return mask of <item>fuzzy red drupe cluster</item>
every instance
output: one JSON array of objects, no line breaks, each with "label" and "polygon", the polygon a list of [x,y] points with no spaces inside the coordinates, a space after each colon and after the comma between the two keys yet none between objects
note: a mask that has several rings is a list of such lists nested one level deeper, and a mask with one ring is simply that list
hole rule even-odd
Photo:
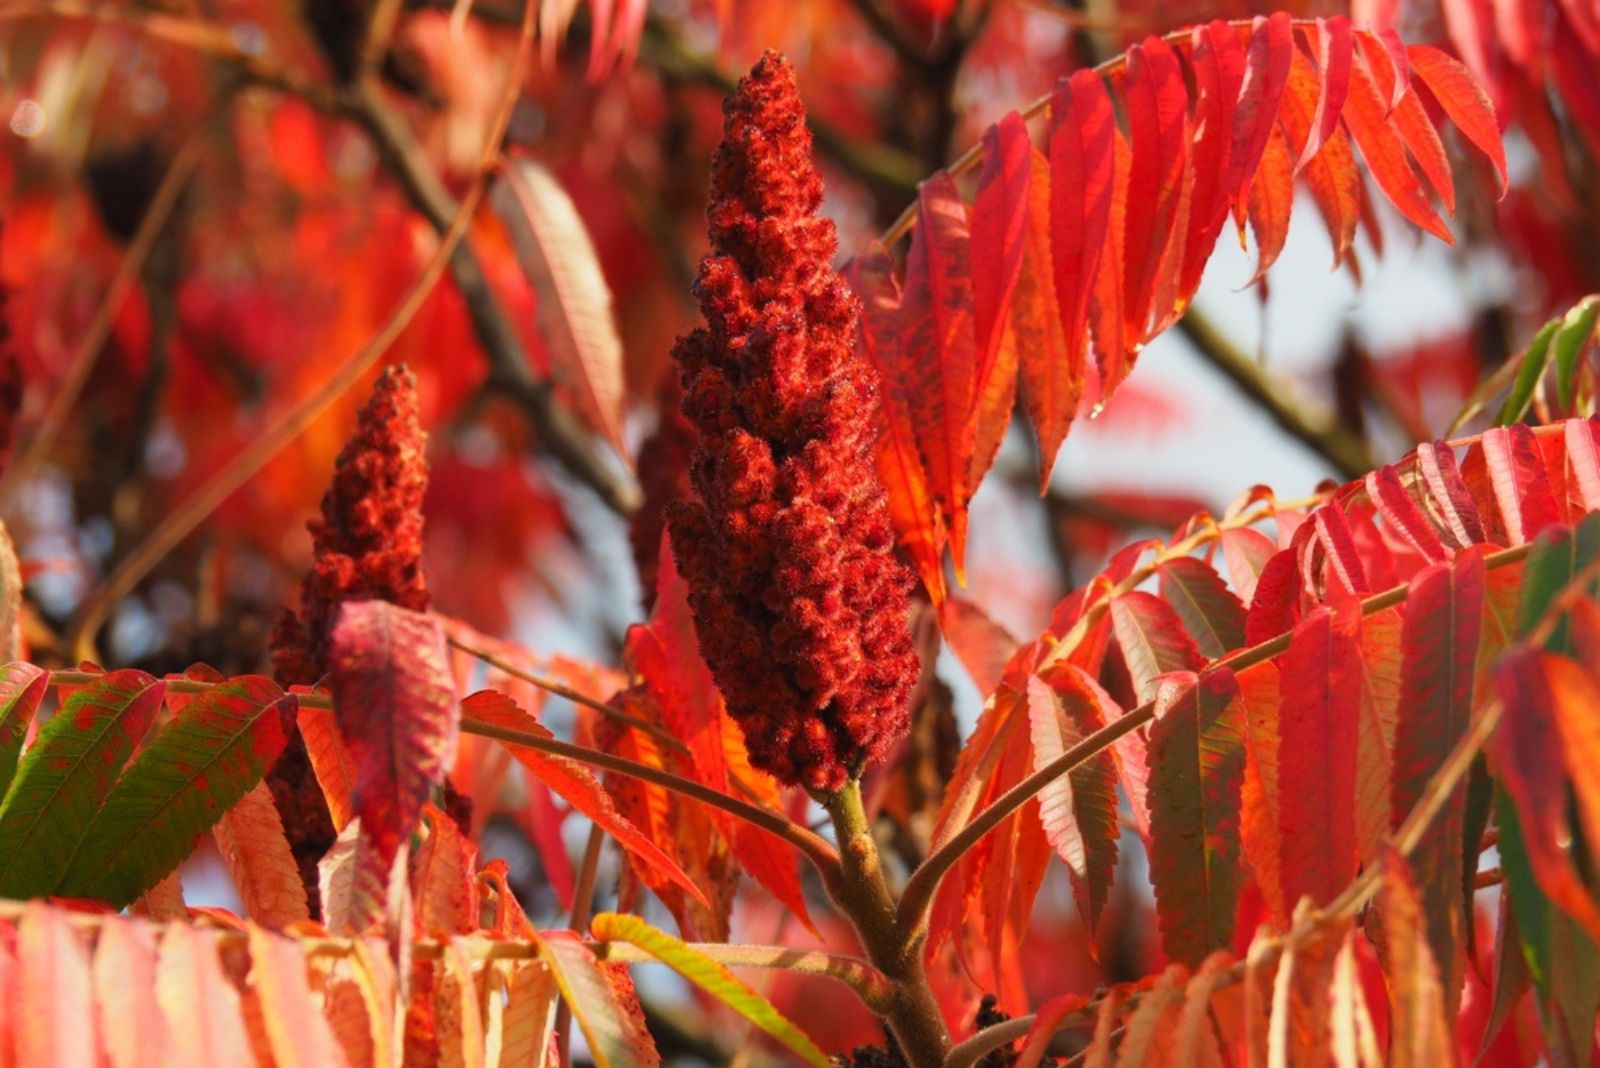
[{"label": "fuzzy red drupe cluster", "polygon": [[669,508],[669,524],[694,611],[699,642],[731,712],[743,728],[752,762],[785,782],[825,791],[839,788],[907,729],[907,701],[919,671],[908,623],[909,571],[893,556],[893,536],[883,488],[873,467],[875,372],[854,348],[859,303],[830,266],[837,244],[833,223],[817,215],[823,192],[792,71],[782,56],[768,52],[725,104],[724,136],[713,163],[709,221],[713,252],[701,264],[696,290],[706,324],[680,339],[674,349],[684,388],[683,410],[700,434],[690,470],[695,496]]},{"label": "fuzzy red drupe cluster", "polygon": [[427,611],[431,602],[422,568],[423,500],[427,486],[426,437],[420,427],[415,377],[407,368],[393,366],[382,373],[358,418],[358,427],[337,458],[333,480],[321,503],[321,516],[308,524],[313,539],[314,563],[302,580],[300,612],[285,611],[272,637],[272,657],[279,680],[287,684],[312,684],[328,671],[328,632],[342,602],[371,599],[382,600],[416,611]]}]

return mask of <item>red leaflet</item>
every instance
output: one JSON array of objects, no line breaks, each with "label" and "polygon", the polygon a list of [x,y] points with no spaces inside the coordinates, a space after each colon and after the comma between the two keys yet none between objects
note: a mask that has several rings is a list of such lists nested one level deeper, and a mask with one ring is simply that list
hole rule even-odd
[{"label": "red leaflet", "polygon": [[[1039,815],[1048,841],[1066,865],[1080,915],[1091,934],[1095,931],[1116,870],[1118,827],[1116,790],[1117,768],[1110,752],[1100,753],[1065,776],[1058,777],[1039,793]],[[1028,680],[1027,696],[1035,768],[1046,765],[1118,714],[1108,695],[1084,672],[1069,664],[1047,684],[1035,675]]]},{"label": "red leaflet", "polygon": [[1024,119],[1013,110],[983,133],[983,163],[973,207],[971,247],[973,314],[977,357],[976,382],[985,382],[1000,354],[1014,292],[1022,268],[1032,184],[1032,146]]},{"label": "red leaflet", "polygon": [[1241,601],[1247,604],[1253,599],[1258,582],[1267,563],[1278,550],[1273,542],[1258,531],[1248,527],[1233,527],[1225,530],[1221,537],[1224,558],[1232,585]]},{"label": "red leaflet", "polygon": [[1272,556],[1261,571],[1246,618],[1245,639],[1247,644],[1257,644],[1290,630],[1299,616],[1299,602],[1302,589],[1299,564],[1294,549],[1284,549]]},{"label": "red leaflet", "polygon": [[1343,115],[1345,127],[1360,148],[1374,179],[1387,198],[1405,218],[1448,244],[1454,244],[1450,231],[1428,200],[1407,157],[1406,148],[1391,118],[1390,109],[1365,54],[1357,56],[1351,90]]},{"label": "red leaflet", "polygon": [[[1111,99],[1102,79],[1091,70],[1081,70],[1058,83],[1051,102],[1050,151],[1050,239],[1055,291],[1059,303],[1067,358],[1079,368],[1085,362],[1091,297],[1095,295],[1097,278],[1110,233],[1120,240],[1122,226],[1110,227],[1116,182],[1114,145],[1118,139]],[[1105,266],[1120,272],[1120,260]],[[1106,338],[1096,338],[1103,355]]]},{"label": "red leaflet", "polygon": [[[1424,795],[1429,780],[1468,729],[1471,720],[1476,658],[1485,607],[1485,569],[1480,551],[1461,553],[1452,564],[1434,564],[1411,580],[1402,633],[1402,690],[1394,743],[1391,778],[1391,826],[1397,826]],[[1433,822],[1412,857],[1426,908],[1429,943],[1447,978],[1459,976],[1464,957],[1460,951],[1463,910],[1461,893],[1463,792],[1453,792],[1440,818]]]},{"label": "red leaflet", "polygon": [[880,244],[853,260],[844,271],[845,279],[863,302],[859,322],[859,344],[877,372],[879,381],[879,416],[883,430],[876,445],[875,466],[886,487],[898,541],[914,561],[925,588],[936,606],[946,597],[943,558],[948,536],[943,518],[932,497],[925,466],[917,450],[910,367],[899,323],[900,291],[893,274],[893,262]]},{"label": "red leaflet", "polygon": [[1237,673],[1239,717],[1245,731],[1247,759],[1240,800],[1241,844],[1263,897],[1273,916],[1281,922],[1288,917],[1281,873],[1281,836],[1279,828],[1279,782],[1278,769],[1280,692],[1279,671],[1271,659]]},{"label": "red leaflet", "polygon": [[1280,664],[1281,707],[1277,773],[1279,784],[1294,784],[1279,795],[1280,862],[1286,904],[1308,895],[1316,905],[1325,905],[1341,892],[1355,875],[1357,862],[1355,814],[1361,692],[1360,617],[1350,602],[1337,616],[1327,607],[1319,607],[1302,619]]},{"label": "red leaflet", "polygon": [[1231,171],[1235,113],[1243,84],[1247,57],[1238,33],[1231,24],[1218,20],[1192,31],[1190,57],[1199,93],[1195,119],[1198,132],[1192,151],[1194,182],[1178,290],[1181,299],[1187,300],[1197,289],[1206,264],[1227,217],[1229,205],[1234,189],[1226,185]]},{"label": "red leaflet", "polygon": [[1294,165],[1296,175],[1303,170],[1337,128],[1349,91],[1352,72],[1354,37],[1349,20],[1342,15],[1328,20],[1318,19],[1306,32],[1319,74],[1320,91],[1308,135]]},{"label": "red leaflet", "polygon": [[966,475],[974,442],[978,360],[973,321],[973,291],[968,257],[970,236],[967,208],[948,173],[940,171],[922,184],[919,195],[919,212],[908,257],[900,320],[906,352],[905,370],[915,439],[927,471],[929,490],[950,524],[950,544],[958,578],[963,574],[967,502],[971,494]]},{"label": "red leaflet", "polygon": [[[1578,803],[1578,811],[1591,856],[1600,844],[1600,718],[1594,714],[1600,707],[1600,687],[1594,673],[1598,666],[1593,660],[1582,663],[1563,657],[1550,656],[1545,659],[1545,668],[1554,702],[1554,711],[1565,763]],[[1574,608],[1572,630],[1575,635],[1582,633],[1582,640],[1574,639],[1578,652],[1592,655],[1596,651],[1594,626],[1598,610],[1592,601],[1580,601]]]},{"label": "red leaflet", "polygon": [[[1370,592],[1365,570],[1355,544],[1347,518],[1335,502],[1318,507],[1311,519],[1317,542],[1326,553],[1328,565],[1328,577],[1336,578],[1345,591],[1359,595]],[[1318,575],[1302,574],[1308,588],[1317,589]],[[1304,559],[1308,559],[1312,556],[1308,551]]]},{"label": "red leaflet", "polygon": [[1202,560],[1192,557],[1181,557],[1163,562],[1158,569],[1160,595],[1176,612],[1201,653],[1208,659],[1215,659],[1244,644],[1245,609],[1238,597],[1227,587],[1218,573]]},{"label": "red leaflet", "polygon": [[1365,483],[1368,495],[1392,529],[1429,561],[1437,561],[1444,558],[1446,553],[1436,531],[1403,484],[1395,469],[1388,465],[1366,475]]},{"label": "red leaflet", "polygon": [[1161,679],[1149,741],[1150,867],[1165,951],[1169,957],[1196,967],[1211,951],[1231,947],[1238,893],[1240,853],[1240,798],[1246,761],[1242,707],[1235,701],[1239,686],[1232,673],[1223,669],[1201,677],[1184,671]]},{"label": "red leaflet", "polygon": [[1579,666],[1559,656],[1520,645],[1505,652],[1494,674],[1494,685],[1505,707],[1503,719],[1490,742],[1494,768],[1516,807],[1525,847],[1536,879],[1551,902],[1578,921],[1594,940],[1600,941],[1600,913],[1564,843],[1570,843],[1573,833],[1568,818],[1568,793],[1560,723],[1563,718],[1593,716],[1594,706],[1579,703],[1595,695]]},{"label": "red leaflet", "polygon": [[[1351,249],[1361,211],[1361,181],[1346,134],[1339,128],[1324,141],[1318,153],[1305,162],[1300,173],[1310,191],[1327,226],[1335,253],[1334,265],[1339,266]],[[1311,61],[1298,50],[1294,50],[1279,117],[1290,150],[1302,155],[1313,134],[1317,104],[1321,99],[1319,78]]]},{"label": "red leaflet", "polygon": [[1442,517],[1458,548],[1487,541],[1481,518],[1472,495],[1458,471],[1454,450],[1446,442],[1420,443],[1416,448],[1417,467],[1429,489],[1434,507]]},{"label": "red leaflet", "polygon": [[1093,295],[1090,313],[1096,356],[1097,383],[1086,399],[1098,406],[1105,404],[1130,371],[1137,356],[1140,340],[1126,332],[1122,307],[1126,299],[1123,287],[1124,244],[1128,187],[1130,180],[1131,152],[1127,139],[1118,131],[1114,131],[1113,141],[1114,171],[1112,202],[1104,242],[1104,250],[1099,269],[1092,281]]},{"label": "red leaflet", "polygon": [[379,882],[384,882],[400,846],[416,826],[424,803],[447,774],[455,753],[460,714],[441,628],[435,618],[381,601],[350,601],[341,606],[329,638],[332,689],[341,733],[355,765],[355,796],[362,837],[374,848],[361,851],[364,863],[370,858]]},{"label": "red leaflet", "polygon": [[1386,44],[1370,34],[1360,34],[1361,51],[1382,95],[1393,100],[1390,121],[1448,212],[1454,212],[1455,200],[1451,166],[1437,131],[1418,94],[1410,92],[1405,78],[1406,60],[1402,45],[1398,57],[1386,50]]},{"label": "red leaflet", "polygon": [[1567,457],[1570,462],[1573,478],[1585,510],[1600,510],[1600,452],[1597,448],[1596,433],[1598,427],[1592,419],[1571,419],[1566,422],[1564,433]]},{"label": "red leaflet", "polygon": [[1522,423],[1509,427],[1497,427],[1486,431],[1481,438],[1481,447],[1496,501],[1508,536],[1514,545],[1530,541],[1545,527],[1560,521],[1547,473],[1531,428]]},{"label": "red leaflet", "polygon": [[1155,595],[1144,591],[1134,591],[1118,597],[1111,602],[1110,611],[1114,632],[1133,679],[1139,701],[1149,700],[1155,695],[1156,677],[1172,671],[1197,670],[1204,666],[1205,659],[1172,607]]},{"label": "red leaflet", "polygon": [[1186,86],[1176,52],[1160,38],[1150,38],[1128,51],[1124,91],[1132,153],[1125,221],[1123,315],[1125,329],[1136,344],[1145,340],[1170,313],[1171,306],[1157,307],[1157,296],[1162,287],[1165,262],[1173,242],[1183,240],[1182,220],[1174,226],[1185,194],[1189,135]]},{"label": "red leaflet", "polygon": [[1256,17],[1252,26],[1244,84],[1239,100],[1234,127],[1233,144],[1229,159],[1229,176],[1226,185],[1235,199],[1237,212],[1244,210],[1247,192],[1278,116],[1280,102],[1289,79],[1291,64],[1297,52],[1294,46],[1292,21],[1288,13],[1278,12],[1269,17]]},{"label": "red leaflet", "polygon": [[1250,281],[1259,281],[1277,260],[1286,242],[1295,193],[1292,158],[1282,128],[1275,128],[1268,142],[1250,192],[1248,218],[1256,239],[1258,258],[1256,270]]},{"label": "red leaflet", "polygon": [[951,650],[963,665],[985,699],[996,690],[1019,649],[1016,639],[972,602],[959,598],[951,598],[942,606],[939,616],[940,627]]},{"label": "red leaflet", "polygon": [[[1038,438],[1041,461],[1040,479],[1041,493],[1048,489],[1053,465],[1084,394],[1086,355],[1083,345],[1069,346],[1063,326],[1063,309],[1055,285],[1050,221],[1051,193],[1049,162],[1037,149],[1029,149],[1032,169],[1024,246],[1024,260],[1014,296],[1011,321],[1023,399]],[[998,429],[1004,432],[1004,419]]]}]

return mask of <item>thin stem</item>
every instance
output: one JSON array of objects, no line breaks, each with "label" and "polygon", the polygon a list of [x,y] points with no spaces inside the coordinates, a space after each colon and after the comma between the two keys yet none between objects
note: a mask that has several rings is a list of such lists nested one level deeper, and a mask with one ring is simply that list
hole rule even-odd
[{"label": "thin stem", "polygon": [[[598,824],[591,824],[570,913],[569,927],[581,936],[589,924],[598,872],[599,863],[606,836]],[[571,1064],[569,1057],[571,1009],[564,998],[558,1005],[554,1028],[558,1038],[559,1064]]]},{"label": "thin stem", "polygon": [[[926,927],[927,915],[940,881],[968,850],[1049,784],[1111,746],[1118,739],[1150,722],[1154,717],[1154,701],[1144,703],[1101,728],[1005,792],[969,822],[937,847],[910,877],[900,900],[897,922],[908,933],[919,932]],[[1261,643],[1235,651],[1207,665],[1200,675],[1208,675],[1223,669],[1239,671],[1274,657],[1288,648],[1293,632],[1286,632]],[[1404,584],[1368,597],[1360,603],[1364,617],[1405,601],[1409,588]],[[1531,542],[1491,553],[1484,560],[1490,570],[1524,559],[1531,547]]]},{"label": "thin stem", "polygon": [[0,507],[9,506],[19,485],[49,453],[61,429],[66,425],[99,354],[113,328],[117,314],[151,256],[199,160],[199,129],[187,138],[175,156],[131,240],[87,330],[68,361],[67,369],[40,421],[17,458],[0,477]]},{"label": "thin stem", "polygon": [[892,983],[892,993],[879,1013],[895,1036],[911,1068],[940,1068],[950,1048],[950,1037],[921,960],[924,939],[919,935],[907,935],[896,922],[895,905],[882,869],[879,853],[862,803],[859,782],[853,780],[840,790],[817,798],[827,810],[833,822],[840,852],[840,864],[826,884],[831,897],[853,924],[870,961]]}]

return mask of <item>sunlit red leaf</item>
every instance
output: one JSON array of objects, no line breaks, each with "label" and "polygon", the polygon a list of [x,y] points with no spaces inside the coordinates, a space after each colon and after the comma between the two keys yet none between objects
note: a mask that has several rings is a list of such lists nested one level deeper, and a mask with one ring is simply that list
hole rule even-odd
[{"label": "sunlit red leaf", "polygon": [[342,831],[354,816],[355,770],[353,761],[339,733],[337,720],[323,709],[302,707],[297,714],[297,725],[304,741],[311,764],[328,806],[335,828]]},{"label": "sunlit red leaf", "polygon": [[1199,92],[1195,120],[1198,131],[1192,154],[1194,181],[1178,293],[1186,300],[1198,287],[1206,263],[1226,221],[1234,188],[1227,187],[1234,136],[1234,118],[1245,73],[1247,55],[1235,27],[1218,19],[1192,31],[1190,58]]},{"label": "sunlit red leaf", "polygon": [[1427,560],[1436,561],[1444,559],[1445,551],[1436,531],[1403,483],[1394,467],[1388,465],[1366,475],[1365,484],[1369,496],[1391,528]]},{"label": "sunlit red leaf", "polygon": [[1248,217],[1259,255],[1253,281],[1262,278],[1278,259],[1286,243],[1295,194],[1290,148],[1281,128],[1275,128],[1265,147],[1249,195]]},{"label": "sunlit red leaf", "polygon": [[894,277],[892,260],[880,245],[853,259],[845,271],[846,279],[863,302],[859,322],[859,343],[877,373],[879,382],[879,416],[883,429],[876,447],[875,464],[886,489],[897,539],[911,558],[933,603],[938,606],[946,595],[943,560],[948,534],[944,519],[932,496],[926,469],[918,451],[912,395],[913,381],[907,348],[899,328],[900,290]]},{"label": "sunlit red leaf", "polygon": [[1406,219],[1448,244],[1454,244],[1452,235],[1429,201],[1407,156],[1406,146],[1392,120],[1389,103],[1376,79],[1365,54],[1358,54],[1348,100],[1343,113],[1344,125],[1361,150],[1369,171],[1387,198]]},{"label": "sunlit red leaf", "polygon": [[445,777],[454,758],[460,717],[442,631],[436,619],[380,601],[346,602],[331,631],[332,686],[340,731],[357,770],[355,795],[362,835],[373,847],[358,854],[359,862],[372,864],[374,872],[384,881],[402,843],[417,825],[424,802]]},{"label": "sunlit red leaf", "polygon": [[974,446],[978,361],[974,331],[968,209],[949,174],[941,171],[920,185],[918,215],[908,259],[899,319],[907,357],[905,366],[915,439],[927,473],[930,492],[949,523],[950,544],[958,576],[963,572],[966,531],[966,510],[972,487],[967,485],[968,460]]},{"label": "sunlit red leaf", "polygon": [[[1186,200],[1187,161],[1190,138],[1186,87],[1177,53],[1161,39],[1150,38],[1128,51],[1124,94],[1132,155],[1126,207],[1123,267],[1123,324],[1129,336],[1142,341],[1171,317],[1171,283],[1163,278],[1178,268],[1166,263],[1174,243],[1183,241],[1186,219],[1179,219],[1180,207]],[[1159,299],[1161,293],[1170,294],[1164,307]]]},{"label": "sunlit red leaf", "polygon": [[49,673],[34,665],[19,661],[0,666],[0,798],[4,796],[14,777],[21,748],[34,716],[49,686]]},{"label": "sunlit red leaf", "polygon": [[[1117,134],[1111,98],[1098,74],[1084,69],[1059,82],[1052,97],[1050,111],[1050,231],[1055,293],[1060,303],[1067,359],[1077,366],[1083,366],[1087,344],[1090,308],[1107,236],[1111,231],[1115,184],[1115,141]],[[1107,263],[1106,268],[1121,273],[1121,263]],[[1120,223],[1115,231],[1120,241]]]},{"label": "sunlit red leaf", "polygon": [[1041,493],[1048,489],[1054,462],[1085,392],[1086,348],[1068,344],[1054,272],[1053,237],[1051,231],[1051,190],[1049,161],[1036,149],[1030,149],[1032,175],[1023,250],[1023,264],[1013,299],[1011,324],[1022,398],[1039,442]]},{"label": "sunlit red leaf", "polygon": [[1247,67],[1235,118],[1227,186],[1240,206],[1245,203],[1248,191],[1277,120],[1279,106],[1288,83],[1293,59],[1298,53],[1294,45],[1292,20],[1286,12],[1278,12],[1269,17],[1257,16],[1252,24],[1247,53]]},{"label": "sunlit red leaf", "polygon": [[1504,148],[1493,106],[1482,86],[1459,61],[1436,48],[1425,44],[1414,44],[1407,47],[1409,62],[1413,71],[1428,88],[1441,108],[1467,139],[1488,156],[1496,171],[1502,191],[1507,185],[1507,167]]},{"label": "sunlit red leaf", "polygon": [[1308,614],[1295,629],[1289,648],[1280,660],[1281,719],[1277,769],[1281,842],[1281,872],[1287,904],[1308,896],[1317,904],[1327,904],[1355,875],[1357,856],[1355,815],[1361,685],[1360,616],[1352,607],[1337,614],[1323,606]]},{"label": "sunlit red leaf", "polygon": [[1315,156],[1337,128],[1349,90],[1352,73],[1354,37],[1349,20],[1339,15],[1331,19],[1317,19],[1306,31],[1316,63],[1320,91],[1313,119],[1294,168],[1297,174]]},{"label": "sunlit red leaf", "polygon": [[951,598],[940,610],[940,627],[951,650],[962,663],[983,697],[992,694],[1000,684],[1008,665],[1018,653],[1018,643],[1004,628],[971,602],[962,598]]},{"label": "sunlit red leaf", "polygon": [[1548,477],[1531,429],[1523,423],[1508,427],[1491,428],[1481,437],[1481,444],[1495,498],[1507,532],[1515,545],[1530,541],[1544,528],[1560,521]]},{"label": "sunlit red leaf", "polygon": [[1460,473],[1453,449],[1446,442],[1424,443],[1416,448],[1417,466],[1429,490],[1434,507],[1442,517],[1457,546],[1480,544],[1487,540],[1482,521],[1475,502]]},{"label": "sunlit red leaf", "polygon": [[1445,982],[1428,943],[1425,904],[1400,852],[1391,846],[1383,854],[1378,904],[1383,924],[1383,966],[1389,982],[1391,1006],[1390,1064],[1398,1068],[1426,1068],[1455,1061],[1454,1039],[1446,1010]]},{"label": "sunlit red leaf", "polygon": [[477,849],[450,818],[430,802],[424,807],[423,816],[428,833],[415,856],[411,872],[415,922],[419,933],[424,937],[447,939],[452,935],[470,933],[479,927],[478,883],[476,878]]}]

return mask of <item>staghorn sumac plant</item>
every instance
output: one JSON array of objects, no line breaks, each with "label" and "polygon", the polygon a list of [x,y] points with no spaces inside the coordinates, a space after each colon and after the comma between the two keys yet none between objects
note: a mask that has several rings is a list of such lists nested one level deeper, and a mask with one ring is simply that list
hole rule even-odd
[{"label": "staghorn sumac plant", "polygon": [[[8,276],[5,424],[18,428],[0,499],[23,566],[0,569],[8,641],[29,643],[0,678],[0,1064],[642,1065],[733,1062],[924,1068],[1061,1064],[1589,1064],[1600,1014],[1600,304],[1581,259],[1540,255],[1524,308],[1498,308],[1493,329],[1383,362],[1352,339],[1334,372],[1339,414],[1313,411],[1200,315],[1202,277],[1225,230],[1253,243],[1263,283],[1303,202],[1324,220],[1335,265],[1357,275],[1384,251],[1386,212],[1431,238],[1515,251],[1554,228],[1581,245],[1596,136],[1595,19],[1580,3],[1507,4],[1492,48],[1479,12],[1445,11],[1446,50],[1395,31],[1431,23],[1422,7],[1185,23],[1131,0],[1104,26],[1072,12],[1074,58],[1034,104],[980,100],[994,122],[967,130],[957,102],[1038,61],[1034,5],[916,0],[718,6],[719,20],[601,3],[257,6],[248,26],[197,14],[46,3],[0,10],[40,43],[0,54],[24,73],[9,128],[60,167],[81,140],[58,102],[114,39],[165,94],[87,100],[139,130],[145,109],[209,102],[183,145],[91,139],[84,194],[119,256],[93,318],[57,330],[66,234],[85,224],[29,155],[7,163],[6,240],[34,271]],[[1142,491],[1066,496],[1053,464],[1074,425],[1138,400],[1144,348],[1175,326],[1338,478],[1292,499],[1231,470],[1226,508]],[[1015,638],[979,568],[984,545],[1016,545],[973,497],[1036,481],[1011,461],[1030,423],[1063,595]],[[734,78],[693,43],[710,30],[794,40],[811,16],[839,26]],[[509,625],[534,584],[558,591],[564,637],[529,640]],[[74,602],[48,579],[65,542],[107,567]],[[610,582],[625,520],[647,610]],[[709,254],[651,275],[689,228],[708,232]],[[578,71],[556,41],[580,7],[591,48]],[[661,409],[632,470],[630,401]],[[69,479],[86,521],[67,539],[52,488]],[[720,127],[684,104],[692,82],[723,94]],[[882,115],[829,90],[847,76],[886,98]],[[600,613],[593,656],[551,653]],[[292,194],[223,225],[271,179]],[[1513,124],[1531,145],[1518,173],[1500,143]],[[957,709],[950,668],[969,675],[979,707]],[[550,479],[523,451],[555,459],[571,482]],[[534,62],[594,80],[530,76]],[[634,983],[647,964],[682,981]]]}]

